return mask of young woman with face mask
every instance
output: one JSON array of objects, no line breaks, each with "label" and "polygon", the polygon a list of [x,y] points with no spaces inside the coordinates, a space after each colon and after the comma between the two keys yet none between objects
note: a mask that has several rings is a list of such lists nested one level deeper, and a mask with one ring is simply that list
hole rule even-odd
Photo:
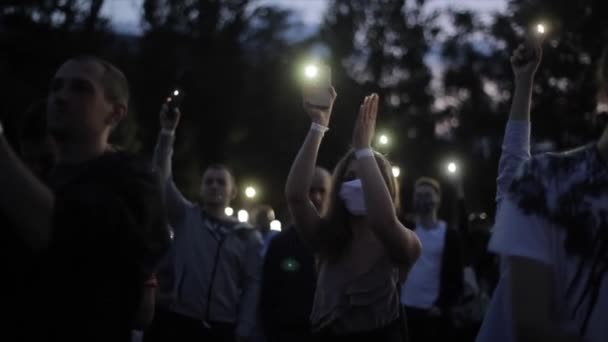
[{"label": "young woman with face mask", "polygon": [[307,196],[311,182],[320,144],[329,124],[333,102],[336,96],[335,90],[330,88],[332,103],[328,108],[320,108],[304,103],[305,109],[312,121],[312,126],[293,164],[287,181],[286,192],[289,207],[301,236],[317,254],[319,269],[317,285],[311,318],[313,331],[318,335],[321,341],[405,341],[407,336],[399,301],[400,284],[420,253],[421,245],[415,234],[400,223],[397,217],[398,198],[396,180],[392,175],[390,162],[370,148],[374,135],[379,97],[375,94],[366,97],[360,108],[353,135],[353,149],[340,160],[335,168],[328,213],[321,217]]}]

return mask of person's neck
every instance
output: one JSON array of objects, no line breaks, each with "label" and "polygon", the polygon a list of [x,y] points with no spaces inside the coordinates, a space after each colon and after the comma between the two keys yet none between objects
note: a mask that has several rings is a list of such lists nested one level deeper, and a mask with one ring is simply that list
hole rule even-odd
[{"label": "person's neck", "polygon": [[424,215],[419,215],[418,218],[418,222],[423,228],[427,229],[431,229],[436,227],[438,221],[436,212],[431,212],[431,213]]},{"label": "person's neck", "polygon": [[608,127],[606,127],[604,131],[597,144],[597,147],[601,157],[607,165],[608,163]]},{"label": "person's neck", "polygon": [[96,158],[100,156],[108,150],[109,144],[105,141],[99,141],[101,142],[89,143],[57,142],[58,162],[62,164],[79,164]]},{"label": "person's neck", "polygon": [[205,204],[203,208],[204,212],[212,217],[216,219],[224,220],[228,218],[227,217],[225,213],[225,206],[218,206]]}]

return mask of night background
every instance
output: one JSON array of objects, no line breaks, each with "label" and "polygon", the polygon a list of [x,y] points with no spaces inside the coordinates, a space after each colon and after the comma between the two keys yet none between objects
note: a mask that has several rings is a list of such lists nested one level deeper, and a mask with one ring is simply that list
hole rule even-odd
[{"label": "night background", "polygon": [[595,110],[594,64],[608,40],[608,2],[597,0],[476,1],[372,0],[234,0],[224,1],[202,0],[0,0],[0,61],[1,89],[0,118],[12,140],[25,110],[34,102],[46,96],[50,78],[63,61],[78,54],[94,54],[110,60],[125,72],[131,87],[130,116],[114,137],[117,144],[151,157],[159,129],[158,112],[163,101],[176,85],[185,93],[174,156],[174,173],[178,185],[189,198],[197,198],[202,170],[211,163],[225,163],[235,171],[240,192],[234,209],[252,206],[244,195],[245,186],[254,185],[259,193],[253,202],[271,204],[282,218],[286,216],[283,191],[287,173],[309,127],[309,120],[302,108],[299,75],[303,61],[318,57],[331,66],[333,83],[338,93],[330,129],[321,147],[319,164],[331,169],[350,144],[355,114],[365,94],[379,92],[382,101],[377,132],[389,136],[390,144],[376,147],[401,168],[402,201],[410,209],[412,183],[423,174],[440,178],[445,188],[443,215],[451,216],[454,191],[444,169],[448,160],[458,160],[470,211],[494,213],[495,178],[503,132],[509,111],[513,81],[509,56],[525,35],[541,21],[548,29],[542,64],[536,76],[532,113],[533,151],[561,150],[594,140],[591,124]]}]

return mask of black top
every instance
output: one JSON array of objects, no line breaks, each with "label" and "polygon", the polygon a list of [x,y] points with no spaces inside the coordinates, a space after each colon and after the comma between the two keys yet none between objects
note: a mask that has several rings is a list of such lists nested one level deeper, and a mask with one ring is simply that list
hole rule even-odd
[{"label": "black top", "polygon": [[30,320],[34,303],[31,297],[34,275],[37,268],[35,255],[19,235],[18,236],[13,228],[13,222],[10,222],[6,215],[0,212],[0,228],[2,236],[0,240],[1,279],[0,284],[0,301],[4,319],[0,325],[0,340],[20,341],[25,340],[24,333],[31,328]]},{"label": "black top", "polygon": [[44,335],[51,340],[74,341],[129,341],[136,312],[140,304],[144,282],[151,274],[170,241],[163,199],[159,179],[149,165],[124,152],[112,152],[82,164],[57,167],[49,179],[55,194],[55,208],[51,244],[44,258],[45,262],[41,275],[43,314],[41,318]]},{"label": "black top", "polygon": [[264,261],[260,305],[262,323],[267,336],[271,337],[275,334],[292,331],[294,334],[311,332],[310,319],[316,281],[315,261],[313,255],[299,237],[295,228],[291,227],[272,238]]}]

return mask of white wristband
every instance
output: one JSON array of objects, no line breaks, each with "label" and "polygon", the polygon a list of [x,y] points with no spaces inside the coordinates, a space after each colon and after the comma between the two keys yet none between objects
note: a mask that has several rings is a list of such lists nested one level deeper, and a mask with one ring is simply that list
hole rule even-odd
[{"label": "white wristband", "polygon": [[162,128],[160,134],[162,135],[173,136],[175,135],[175,131],[170,129],[164,128]]},{"label": "white wristband", "polygon": [[313,122],[310,129],[313,131],[316,131],[322,133],[320,134],[325,134],[329,129],[329,128],[320,124],[315,123]]},{"label": "white wristband", "polygon": [[365,149],[360,149],[355,151],[355,155],[357,159],[360,159],[368,157],[374,157],[374,151],[370,148],[363,148]]}]

